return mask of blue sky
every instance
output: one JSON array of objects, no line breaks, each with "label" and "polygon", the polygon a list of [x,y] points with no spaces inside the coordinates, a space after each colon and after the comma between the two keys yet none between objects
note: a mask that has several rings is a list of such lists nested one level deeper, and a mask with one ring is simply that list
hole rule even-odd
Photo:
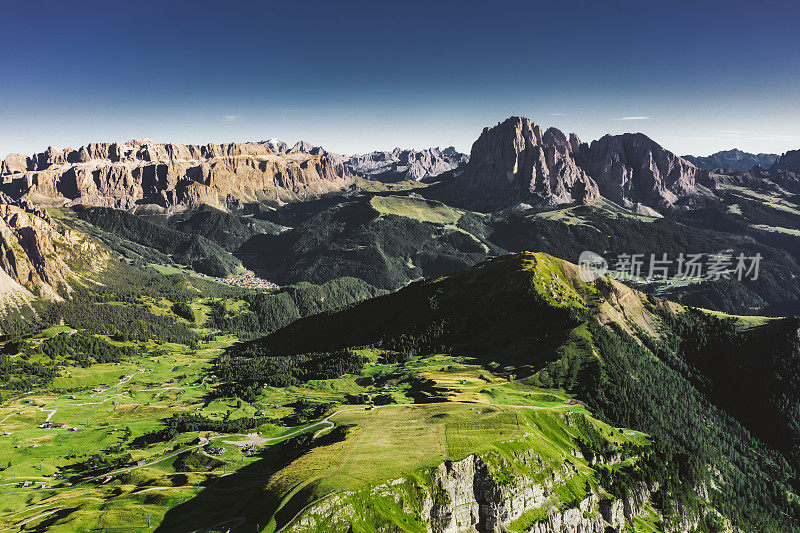
[{"label": "blue sky", "polygon": [[553,125],[589,141],[608,133],[642,131],[676,153],[704,154],[733,147],[758,152],[780,152],[800,146],[800,8],[790,2],[695,1],[429,2],[241,2],[138,1],[134,3],[3,0],[0,46],[0,155],[84,144],[89,141],[140,138],[188,143],[260,140],[275,137],[291,142],[302,139],[338,152],[355,153],[378,149],[453,145],[467,152],[482,129],[512,115],[524,115],[543,126]]}]

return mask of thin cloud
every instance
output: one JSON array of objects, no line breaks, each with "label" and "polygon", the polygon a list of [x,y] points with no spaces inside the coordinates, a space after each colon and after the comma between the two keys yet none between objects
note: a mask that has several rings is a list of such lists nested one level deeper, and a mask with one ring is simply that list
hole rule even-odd
[{"label": "thin cloud", "polygon": [[550,113],[551,116],[563,116],[563,113]]},{"label": "thin cloud", "polygon": [[239,119],[239,116],[237,115],[225,115],[223,119],[224,121],[229,122],[235,121]]},{"label": "thin cloud", "polygon": [[646,116],[623,116],[625,117],[621,117],[613,119],[614,120],[621,121],[642,120],[648,120],[652,117]]},{"label": "thin cloud", "polygon": [[723,138],[730,139],[743,142],[748,141],[773,142],[797,142],[798,137],[794,135],[776,134],[760,131],[726,130],[720,130],[719,132]]}]

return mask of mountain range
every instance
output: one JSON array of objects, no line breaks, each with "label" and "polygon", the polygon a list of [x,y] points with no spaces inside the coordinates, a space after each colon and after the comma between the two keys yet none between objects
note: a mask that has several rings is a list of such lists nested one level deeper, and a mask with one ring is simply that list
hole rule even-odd
[{"label": "mountain range", "polygon": [[706,170],[724,169],[745,171],[757,166],[764,168],[769,168],[779,159],[780,155],[763,153],[755,154],[744,152],[735,148],[734,149],[717,152],[708,156],[700,156],[684,155],[682,157],[699,168]]},{"label": "mountain range", "polygon": [[160,144],[145,140],[134,140],[124,144],[112,143],[92,143],[75,150],[69,148],[59,151],[52,148],[27,158],[16,153],[7,157],[2,166],[2,192],[15,199],[41,205],[87,204],[129,209],[146,204],[166,208],[204,204],[226,208],[230,205],[248,201],[268,200],[282,202],[315,197],[352,186],[355,178],[349,171],[326,155],[313,155],[299,149],[286,151],[284,147],[269,143],[247,144],[239,143],[198,145]]},{"label": "mountain range", "polygon": [[458,152],[452,147],[442,149],[437,147],[421,150],[412,150],[396,148],[391,151],[376,151],[361,155],[354,155],[344,160],[344,164],[353,172],[368,178],[384,182],[394,182],[406,180],[420,181],[425,179],[434,178],[467,162],[468,156]]},{"label": "mountain range", "polygon": [[594,204],[601,196],[627,207],[644,206],[657,211],[712,195],[715,182],[708,172],[713,169],[750,170],[752,160],[764,170],[795,170],[796,163],[767,154],[753,156],[734,149],[704,158],[678,157],[642,134],[607,135],[590,143],[582,143],[574,133],[568,136],[555,128],[543,130],[527,118],[513,117],[481,133],[468,156],[453,149],[396,150],[346,157],[300,141],[291,147],[275,138],[264,142],[197,145],[161,144],[142,139],[123,143],[92,143],[78,149],[48,150],[29,157],[11,153],[0,167],[0,190],[12,199],[40,205],[86,204],[131,209],[147,206],[174,210],[203,203],[224,209],[262,200],[283,203],[313,198],[353,188],[356,176],[391,183],[405,180],[440,182],[429,190],[430,197],[473,210],[487,212],[522,206],[549,207],[566,204]]},{"label": "mountain range", "polygon": [[[187,145],[140,140],[6,157],[0,172],[0,466],[6,480],[2,527],[62,531],[158,526],[158,530],[433,532],[501,531],[547,533],[800,531],[799,357],[800,289],[800,150],[787,152],[769,165],[743,169],[700,168],[641,134],[606,135],[590,143],[519,116],[482,130],[467,156],[453,149],[393,150],[346,157],[302,141]],[[605,259],[610,270],[585,276],[585,253]],[[717,269],[718,276],[685,273],[686,258]],[[738,278],[732,264],[737,256],[753,261],[755,271]],[[620,272],[624,257],[642,259],[642,271]],[[668,264],[656,274],[647,271],[654,258]]]}]

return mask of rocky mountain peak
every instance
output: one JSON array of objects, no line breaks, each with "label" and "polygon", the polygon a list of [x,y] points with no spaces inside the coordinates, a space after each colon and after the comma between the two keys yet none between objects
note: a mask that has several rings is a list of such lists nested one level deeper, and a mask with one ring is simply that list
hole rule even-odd
[{"label": "rocky mountain peak", "polygon": [[491,128],[485,128],[472,147],[468,163],[461,174],[434,193],[451,202],[475,209],[493,211],[521,204],[538,205],[555,205],[577,202],[590,204],[599,198],[597,184],[577,164],[572,154],[572,145],[564,133],[552,127],[543,133],[538,125],[523,117],[511,117]]},{"label": "rocky mountain peak", "polygon": [[800,173],[800,150],[792,150],[785,153],[774,163],[770,169],[772,171],[788,171],[796,173]]},{"label": "rocky mountain peak", "polygon": [[437,147],[420,150],[416,150],[396,148],[390,151],[376,151],[360,155],[354,155],[345,161],[345,165],[354,173],[373,179],[386,182],[394,182],[408,180],[420,181],[434,178],[467,162],[467,155],[458,152],[454,147],[448,147],[443,150]]},{"label": "rocky mountain peak", "polygon": [[699,168],[706,170],[711,170],[720,169],[746,171],[752,169],[757,166],[763,168],[768,168],[778,160],[779,156],[776,154],[761,153],[757,154],[748,153],[734,147],[733,149],[720,151],[707,156],[700,156],[684,155],[683,158],[689,161]]},{"label": "rocky mountain peak", "polygon": [[274,154],[279,155],[286,153],[288,150],[288,145],[284,142],[276,138],[272,138],[262,142],[258,144],[266,145]]},{"label": "rocky mountain peak", "polygon": [[553,145],[559,151],[564,154],[571,153],[573,149],[572,145],[565,134],[559,130],[553,127],[549,127],[544,133],[542,137],[544,145]]},{"label": "rocky mountain peak", "polygon": [[697,178],[699,171],[693,164],[665,149],[642,133],[627,133],[620,135],[606,135],[588,145],[583,144],[576,153],[579,165],[596,180],[602,195],[616,202],[629,206],[639,203],[654,207],[661,207],[674,204],[680,197],[697,193]]},{"label": "rocky mountain peak", "polygon": [[100,269],[107,258],[96,246],[83,235],[59,225],[44,211],[24,204],[11,204],[4,201],[0,205],[0,311],[28,306],[35,299],[59,300],[70,291],[76,275],[67,263],[84,265],[86,269]]}]

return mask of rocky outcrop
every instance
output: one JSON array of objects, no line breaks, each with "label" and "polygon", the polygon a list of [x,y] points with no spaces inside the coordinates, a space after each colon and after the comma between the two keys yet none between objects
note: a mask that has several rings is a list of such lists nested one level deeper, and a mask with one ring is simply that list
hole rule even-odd
[{"label": "rocky outcrop", "polygon": [[26,305],[38,298],[58,300],[71,291],[71,284],[78,277],[68,262],[82,269],[99,269],[106,258],[84,235],[61,226],[46,213],[38,209],[4,203],[0,205],[0,310]]},{"label": "rocky outcrop", "polygon": [[717,152],[708,156],[699,156],[685,155],[681,157],[690,162],[700,169],[707,170],[725,169],[728,170],[749,170],[756,166],[764,168],[768,168],[778,160],[779,156],[776,154],[761,153],[757,154],[748,153],[734,148],[734,149]]},{"label": "rocky outcrop", "polygon": [[384,182],[395,182],[407,180],[419,181],[432,178],[458,167],[468,161],[468,156],[459,152],[453,147],[442,149],[437,147],[423,150],[403,150],[396,148],[391,151],[375,151],[367,154],[351,156],[344,164],[353,172],[368,178]]},{"label": "rocky outcrop", "polygon": [[486,128],[472,146],[469,161],[460,173],[430,192],[436,197],[452,204],[481,211],[495,211],[523,204],[538,206],[549,206],[572,203],[593,203],[599,199],[599,190],[594,180],[576,164],[573,152],[579,142],[574,133],[568,138],[557,129],[551,128],[544,132],[527,118],[512,117],[492,128]]},{"label": "rocky outcrop", "polygon": [[8,174],[12,174],[24,172],[28,170],[28,158],[22,154],[16,153],[12,153],[7,156],[0,166],[0,176]]},{"label": "rocky outcrop", "polygon": [[658,208],[672,205],[681,197],[698,194],[699,190],[698,180],[699,174],[705,173],[689,162],[668,151],[646,136],[640,133],[627,133],[622,135],[606,135],[588,145],[583,143],[575,153],[578,163],[598,184],[600,193],[606,198],[629,207],[639,203]]},{"label": "rocky outcrop", "polygon": [[796,173],[800,174],[800,150],[793,150],[785,153],[778,159],[770,169],[771,172],[776,172],[783,171]]},{"label": "rocky outcrop", "polygon": [[298,149],[288,150],[285,144],[275,140],[252,144],[237,143],[198,145],[160,144],[147,140],[137,140],[126,143],[91,143],[78,149],[48,150],[25,159],[24,169],[19,155],[9,156],[4,163],[0,183],[3,192],[13,199],[41,205],[87,204],[126,209],[145,204],[154,204],[162,207],[189,206],[203,203],[224,209],[232,204],[263,199],[285,202],[315,197],[349,187],[354,183],[354,176],[343,166],[326,155],[315,155]]},{"label": "rocky outcrop", "polygon": [[[386,508],[402,509],[402,515],[394,513],[393,517],[433,533],[493,532],[506,531],[513,522],[527,515],[525,530],[535,533],[619,533],[626,530],[635,518],[653,508],[649,504],[651,496],[658,488],[639,482],[625,498],[618,499],[601,496],[594,490],[578,501],[564,502],[559,499],[556,487],[579,473],[573,463],[567,463],[542,475],[499,475],[496,456],[490,461],[479,455],[472,455],[460,461],[447,461],[416,479],[428,479],[425,485],[405,477],[372,487],[368,492],[336,493],[307,507],[283,530],[290,532],[318,531],[321,524],[333,531],[346,531],[348,523],[369,516],[373,524],[382,524],[378,531],[401,531],[386,516],[376,520],[364,503],[384,500]],[[666,532],[687,532],[697,525],[699,516],[678,505],[677,518],[663,520]],[[515,458],[528,463],[541,462],[540,458],[524,453]]]}]

